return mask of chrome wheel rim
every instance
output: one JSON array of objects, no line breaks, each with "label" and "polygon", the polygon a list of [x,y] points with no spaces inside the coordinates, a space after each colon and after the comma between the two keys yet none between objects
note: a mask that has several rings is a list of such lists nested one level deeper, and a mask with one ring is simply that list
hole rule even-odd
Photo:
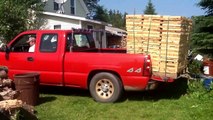
[{"label": "chrome wheel rim", "polygon": [[103,79],[99,80],[96,84],[96,92],[99,97],[103,99],[107,99],[111,97],[113,95],[114,91],[114,86],[112,82],[108,79]]}]

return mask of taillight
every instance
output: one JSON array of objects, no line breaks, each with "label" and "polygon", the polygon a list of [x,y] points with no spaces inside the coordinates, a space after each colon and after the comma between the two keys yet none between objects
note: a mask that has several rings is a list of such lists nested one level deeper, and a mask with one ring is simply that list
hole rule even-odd
[{"label": "taillight", "polygon": [[146,55],[144,59],[144,76],[150,76],[151,74],[151,60],[150,55]]}]

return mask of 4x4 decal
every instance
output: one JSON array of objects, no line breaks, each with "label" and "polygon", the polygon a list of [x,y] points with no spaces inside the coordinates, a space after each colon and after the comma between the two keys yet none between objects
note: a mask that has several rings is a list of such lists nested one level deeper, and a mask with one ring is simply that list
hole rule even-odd
[{"label": "4x4 decal", "polygon": [[143,68],[139,68],[133,69],[135,68],[131,68],[126,71],[129,73],[134,73],[132,72],[141,73],[142,69]]}]

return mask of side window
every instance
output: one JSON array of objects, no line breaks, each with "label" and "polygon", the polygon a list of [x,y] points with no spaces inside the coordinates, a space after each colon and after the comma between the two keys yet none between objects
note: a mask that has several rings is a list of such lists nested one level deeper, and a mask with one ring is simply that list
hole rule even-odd
[{"label": "side window", "polygon": [[57,51],[58,41],[58,35],[56,34],[43,34],[41,38],[40,49],[39,47],[40,51],[41,52],[56,52]]},{"label": "side window", "polygon": [[26,34],[28,35],[23,35],[19,37],[14,41],[10,47],[10,51],[13,52],[28,52],[30,47],[29,40],[30,38],[34,38],[35,41],[36,35],[37,34]]},{"label": "side window", "polygon": [[90,48],[90,45],[86,34],[74,34],[74,36],[75,44],[74,43],[72,44],[77,46],[77,47],[81,47]]}]

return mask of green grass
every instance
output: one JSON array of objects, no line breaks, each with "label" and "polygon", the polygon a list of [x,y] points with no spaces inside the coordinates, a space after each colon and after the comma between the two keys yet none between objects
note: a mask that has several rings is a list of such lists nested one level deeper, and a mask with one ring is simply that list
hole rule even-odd
[{"label": "green grass", "polygon": [[158,89],[154,91],[134,92],[125,92],[120,102],[114,103],[98,103],[94,101],[87,90],[73,89],[69,88],[51,87],[42,87],[39,101],[39,105],[35,106],[39,120],[211,120],[213,116],[213,98],[209,97],[210,98],[200,99],[196,97],[192,97],[186,94],[187,83],[183,82],[178,82],[167,85],[163,85]]}]

